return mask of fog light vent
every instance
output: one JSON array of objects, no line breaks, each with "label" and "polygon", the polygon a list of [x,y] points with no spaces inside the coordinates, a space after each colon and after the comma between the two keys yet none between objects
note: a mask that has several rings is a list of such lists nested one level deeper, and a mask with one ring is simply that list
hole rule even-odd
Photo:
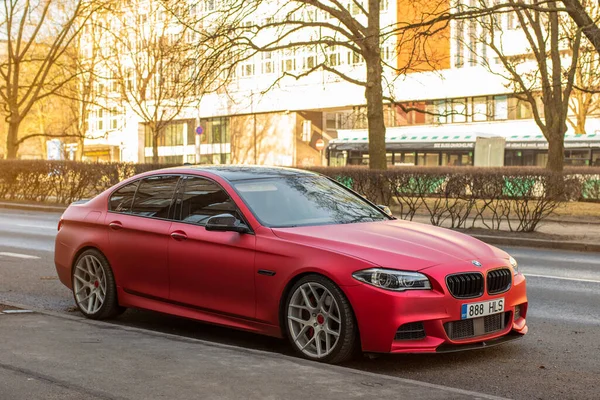
[{"label": "fog light vent", "polygon": [[395,336],[395,340],[417,340],[422,339],[426,337],[423,324],[422,322],[411,322],[413,323],[402,324],[397,331]]},{"label": "fog light vent", "polygon": [[515,306],[514,317],[514,321],[517,321],[521,316],[521,307],[522,306],[519,305]]}]

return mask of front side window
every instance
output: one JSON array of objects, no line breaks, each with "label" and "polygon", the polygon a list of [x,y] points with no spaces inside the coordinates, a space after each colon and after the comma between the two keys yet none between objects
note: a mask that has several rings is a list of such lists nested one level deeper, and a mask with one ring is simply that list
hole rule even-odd
[{"label": "front side window", "polygon": [[182,189],[183,197],[179,199],[175,214],[175,219],[182,222],[195,224],[204,226],[210,217],[225,213],[234,215],[238,220],[242,221],[241,216],[235,204],[228,194],[216,183],[208,179],[197,177],[185,177],[183,180]]},{"label": "front side window", "polygon": [[132,207],[133,201],[139,182],[139,180],[130,184],[124,186],[112,194],[109,201],[109,211],[117,212],[122,213],[130,213]]},{"label": "front side window", "polygon": [[175,189],[179,180],[179,176],[154,176],[143,179],[140,183],[136,193],[131,213],[137,215],[149,217],[166,219],[169,218],[169,212],[172,206]]},{"label": "front side window", "polygon": [[268,227],[287,227],[381,221],[389,219],[383,212],[352,192],[324,177],[316,176],[290,176],[292,177],[265,179],[247,180],[235,183],[234,187],[261,223]]}]

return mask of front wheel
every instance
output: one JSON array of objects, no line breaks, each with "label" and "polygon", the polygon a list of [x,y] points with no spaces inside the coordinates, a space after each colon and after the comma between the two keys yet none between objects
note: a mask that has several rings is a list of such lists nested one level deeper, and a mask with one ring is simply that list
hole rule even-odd
[{"label": "front wheel", "polygon": [[352,309],[347,299],[341,290],[330,280],[320,275],[309,275],[300,279],[290,290],[285,306],[287,335],[295,350],[306,358],[317,361],[333,363],[338,363],[349,360],[352,356],[356,344],[357,330]]},{"label": "front wheel", "polygon": [[118,305],[115,280],[109,264],[103,254],[96,250],[91,249],[83,252],[78,258],[73,269],[73,292],[75,301],[77,306],[84,316],[91,319],[106,319],[113,318],[122,313],[126,309]]}]

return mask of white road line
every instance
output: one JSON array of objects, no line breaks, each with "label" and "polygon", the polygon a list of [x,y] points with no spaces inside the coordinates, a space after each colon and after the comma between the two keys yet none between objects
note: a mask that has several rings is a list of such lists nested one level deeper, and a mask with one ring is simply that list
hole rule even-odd
[{"label": "white road line", "polygon": [[41,229],[54,230],[58,229],[56,227],[44,226],[35,225],[31,224],[14,224],[15,226],[32,228]]},{"label": "white road line", "polygon": [[40,259],[40,257],[29,255],[16,253],[4,252],[0,252],[0,256],[4,256],[17,258],[26,259]]},{"label": "white road line", "polygon": [[563,277],[555,276],[542,275],[532,274],[525,273],[524,275],[527,277],[535,277],[552,279],[565,280],[582,282],[599,283],[600,283],[600,280],[576,278]]}]

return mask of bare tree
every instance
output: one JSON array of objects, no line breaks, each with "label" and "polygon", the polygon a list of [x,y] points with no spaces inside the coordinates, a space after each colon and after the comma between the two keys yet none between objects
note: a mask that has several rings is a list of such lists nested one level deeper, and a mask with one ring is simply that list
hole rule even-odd
[{"label": "bare tree", "polygon": [[[568,122],[573,128],[576,134],[586,134],[585,126],[588,115],[596,113],[600,111],[600,54],[594,48],[592,43],[584,36],[581,44],[579,58],[576,71],[573,91],[570,102],[570,109],[573,115],[569,117]],[[600,4],[589,0],[583,0],[582,4],[585,8],[586,12],[596,21],[600,20]],[[574,20],[569,19],[563,23],[567,34],[575,36],[579,28]],[[574,50],[570,48],[571,53]]]},{"label": "bare tree", "polygon": [[[396,23],[381,25],[382,10],[386,11],[391,1],[383,0],[353,0],[349,1],[327,0],[296,0],[285,2],[272,2],[264,0],[221,1],[221,9],[209,2],[205,2],[204,14],[213,15],[217,25],[229,27],[212,34],[218,44],[226,43],[230,53],[235,54],[234,63],[238,65],[242,75],[253,71],[255,59],[262,59],[263,74],[275,74],[272,83],[265,91],[271,89],[287,79],[301,79],[321,70],[331,79],[343,80],[364,88],[366,105],[369,137],[369,168],[387,169],[385,139],[384,100],[392,98],[393,94],[384,91],[392,85],[383,85],[408,72],[435,68],[443,64],[450,55],[443,51],[435,52],[436,34],[448,34],[447,25],[436,20],[429,24],[413,25],[401,31]],[[443,10],[448,11],[447,2],[418,0],[405,5],[408,11],[406,23],[420,21]]]},{"label": "bare tree", "polygon": [[85,21],[99,5],[89,0],[80,0],[69,2],[54,0],[33,1],[29,0],[6,0],[0,8],[1,25],[6,37],[6,55],[0,66],[0,98],[4,107],[5,118],[8,125],[6,142],[7,150],[7,158],[16,158],[19,147],[26,139],[44,134],[38,133],[26,135],[19,135],[19,129],[23,121],[37,103],[55,94],[74,77],[56,73],[57,66],[63,61],[65,52],[73,42]]},{"label": "bare tree", "polygon": [[[512,7],[512,11],[471,19],[470,23],[476,23],[480,30],[467,33],[468,39],[471,43],[481,43],[491,51],[491,57],[487,58],[476,57],[492,72],[503,77],[516,94],[520,106],[530,113],[546,139],[549,145],[547,168],[554,171],[562,171],[564,160],[564,136],[567,130],[569,103],[574,86],[577,69],[582,33],[580,29],[569,33],[564,26],[564,21],[569,18],[566,13],[558,8],[556,1],[543,1],[533,0],[526,3],[520,0],[508,0],[507,4]],[[486,8],[486,0],[476,0],[459,7]],[[479,54],[471,46],[471,54]],[[471,35],[476,35],[477,40],[471,41]]]},{"label": "bare tree", "polygon": [[593,16],[589,14],[589,10],[587,6],[592,3],[585,0],[562,0],[562,2],[566,8],[566,10],[571,18],[582,31],[593,47],[596,51],[596,52],[600,54],[600,28],[599,23],[600,21],[597,16]]},{"label": "bare tree", "polygon": [[208,78],[199,72],[208,61],[202,61],[203,54],[193,31],[179,22],[178,18],[187,8],[168,9],[161,1],[149,2],[120,2],[104,15],[97,16],[106,23],[102,28],[111,36],[103,45],[103,62],[98,67],[98,75],[104,75],[110,91],[113,87],[115,96],[108,95],[113,99],[121,101],[123,105],[129,108],[142,120],[147,131],[151,138],[153,151],[153,162],[159,162],[158,148],[160,139],[168,125],[181,116],[183,111],[197,105],[202,86]]}]

